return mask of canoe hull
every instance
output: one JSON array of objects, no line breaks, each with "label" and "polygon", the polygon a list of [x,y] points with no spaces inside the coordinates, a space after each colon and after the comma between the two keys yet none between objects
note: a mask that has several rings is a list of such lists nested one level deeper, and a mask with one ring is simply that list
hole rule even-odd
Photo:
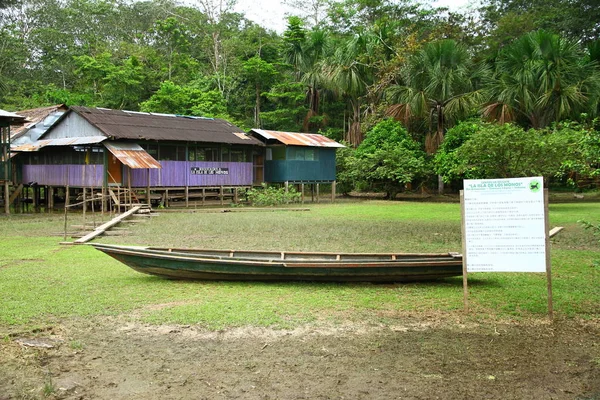
[{"label": "canoe hull", "polygon": [[226,259],[219,257],[151,250],[143,248],[103,245],[93,245],[98,249],[139,272],[174,279],[216,280],[231,281],[313,281],[336,282],[404,282],[430,280],[462,275],[462,262],[460,256],[447,254],[406,257],[402,260],[372,261],[361,260],[352,262],[322,261],[308,258],[301,261],[271,260]]}]

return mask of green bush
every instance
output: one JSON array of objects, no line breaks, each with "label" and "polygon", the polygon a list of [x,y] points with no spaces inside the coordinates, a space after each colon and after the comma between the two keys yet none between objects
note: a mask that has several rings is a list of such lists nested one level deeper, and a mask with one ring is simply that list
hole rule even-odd
[{"label": "green bush", "polygon": [[383,191],[387,199],[393,199],[397,193],[402,192],[407,184],[423,178],[431,173],[425,154],[420,148],[419,144],[412,139],[404,127],[398,122],[391,119],[387,119],[379,123],[368,132],[363,142],[354,150],[348,148],[338,152],[337,173],[337,180],[342,193],[348,192],[352,187],[358,190],[366,190]]},{"label": "green bush", "polygon": [[253,188],[247,192],[247,198],[250,204],[254,206],[272,206],[285,204],[299,202],[301,197],[301,193],[297,192],[293,186],[289,187],[287,193],[284,187],[280,187],[268,186],[267,184],[263,184],[261,188]]}]

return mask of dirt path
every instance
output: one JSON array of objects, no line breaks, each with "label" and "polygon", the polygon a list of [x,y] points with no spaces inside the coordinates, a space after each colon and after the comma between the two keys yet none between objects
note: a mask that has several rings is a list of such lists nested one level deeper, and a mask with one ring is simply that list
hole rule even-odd
[{"label": "dirt path", "polygon": [[[23,335],[12,335],[0,344],[0,399],[28,399],[45,398],[78,399],[495,399],[600,399],[600,328],[597,324],[565,321],[554,324],[463,324],[455,322],[410,317],[399,320],[396,326],[333,326],[306,327],[290,331],[251,328],[209,333],[195,326],[150,326],[106,318],[89,321],[64,321],[51,329],[24,336],[38,339],[33,348],[22,344]],[[39,347],[45,343],[55,347],[46,349]]]}]

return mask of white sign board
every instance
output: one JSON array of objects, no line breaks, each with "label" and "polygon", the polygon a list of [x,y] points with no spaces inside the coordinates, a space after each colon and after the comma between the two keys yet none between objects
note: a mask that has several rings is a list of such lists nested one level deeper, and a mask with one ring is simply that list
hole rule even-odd
[{"label": "white sign board", "polygon": [[464,180],[464,212],[467,272],[546,272],[545,224],[543,184],[543,177],[488,180]]}]

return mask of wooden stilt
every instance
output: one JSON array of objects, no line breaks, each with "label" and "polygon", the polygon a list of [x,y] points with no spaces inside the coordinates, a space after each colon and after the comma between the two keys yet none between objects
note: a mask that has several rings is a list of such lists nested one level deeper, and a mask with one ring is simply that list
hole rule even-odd
[{"label": "wooden stilt", "polygon": [[91,203],[91,208],[93,225],[94,229],[96,227],[95,212],[95,204],[94,206],[95,201],[94,192],[94,188],[92,187],[90,188],[91,196],[90,195]]},{"label": "wooden stilt", "polygon": [[87,192],[86,187],[83,187],[83,218],[85,222],[86,213],[87,209]]},{"label": "wooden stilt", "polygon": [[53,211],[54,205],[54,187],[52,186],[48,186],[47,203],[47,212],[51,213]]},{"label": "wooden stilt", "polygon": [[151,202],[150,185],[150,170],[148,167],[147,172],[147,180],[146,195],[147,205],[150,206],[151,206]]},{"label": "wooden stilt", "polygon": [[332,203],[335,202],[336,194],[336,181],[333,181],[331,185],[331,199]]},{"label": "wooden stilt", "polygon": [[220,186],[220,205],[224,205],[224,195],[223,190],[224,190],[223,186]]},{"label": "wooden stilt", "polygon": [[185,207],[188,208],[189,206],[189,188],[186,184],[185,189]]},{"label": "wooden stilt", "polygon": [[305,200],[305,184],[303,183],[301,183],[301,203],[304,204]]},{"label": "wooden stilt", "polygon": [[[67,239],[67,218],[68,204],[68,200],[65,200],[64,215],[64,241],[68,240]],[[66,199],[68,199],[68,194],[67,192]]]},{"label": "wooden stilt", "polygon": [[[10,182],[6,181],[4,183],[4,196],[5,214],[10,214],[10,208],[9,197],[10,199],[9,190],[9,183]],[[5,167],[6,169],[8,164],[6,164]]]},{"label": "wooden stilt", "polygon": [[206,195],[205,188],[202,188],[202,206],[206,205],[205,204],[205,199]]},{"label": "wooden stilt", "polygon": [[316,202],[319,203],[319,199],[320,191],[319,193],[320,188],[320,184],[318,182],[316,185]]},{"label": "wooden stilt", "polygon": [[238,204],[239,200],[238,195],[238,188],[236,188],[238,187],[234,188],[234,204]]},{"label": "wooden stilt", "polygon": [[132,207],[133,202],[132,200],[132,196],[131,177],[131,168],[128,167],[127,169],[128,175],[128,198],[129,207]]},{"label": "wooden stilt", "polygon": [[103,183],[102,187],[101,196],[101,214],[103,217],[106,210],[107,210],[106,205],[107,207],[106,198],[106,187]]}]

